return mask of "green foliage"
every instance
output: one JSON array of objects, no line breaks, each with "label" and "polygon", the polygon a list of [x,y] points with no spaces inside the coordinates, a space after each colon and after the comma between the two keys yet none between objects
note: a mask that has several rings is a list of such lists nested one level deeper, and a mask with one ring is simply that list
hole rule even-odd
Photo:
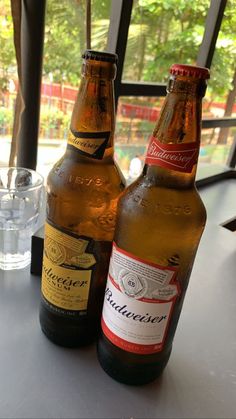
[{"label": "green foliage", "polygon": [[15,74],[16,68],[16,62],[14,49],[13,38],[13,30],[11,14],[10,9],[10,0],[1,0],[0,30],[0,92],[8,90],[8,82],[9,78],[14,71]]},{"label": "green foliage", "polygon": [[84,2],[80,2],[80,6],[78,7],[75,0],[64,0],[59,2],[55,0],[51,0],[47,2],[45,32],[44,55],[44,63],[43,68],[44,74],[53,77],[53,81],[59,83],[63,80],[76,85],[78,82],[78,78],[80,71],[80,60],[81,52],[84,47],[85,40],[84,25],[85,15]]},{"label": "green foliage", "polygon": [[13,115],[12,110],[4,107],[0,107],[0,132],[5,131],[10,131],[11,125],[12,127],[13,119]]},{"label": "green foliage", "polygon": [[43,106],[40,115],[40,136],[46,138],[46,137],[51,138],[66,138],[69,128],[71,116],[55,108],[50,108]]},{"label": "green foliage", "polygon": [[212,97],[213,94],[225,97],[229,90],[232,89],[232,83],[233,75],[235,70],[236,62],[236,18],[235,7],[236,5],[235,0],[228,0],[223,19],[217,42],[211,70],[211,78],[208,90]]},{"label": "green foliage", "polygon": [[[60,83],[62,80],[73,85],[78,86],[81,66],[81,56],[86,47],[86,39],[85,35],[86,31],[85,22],[85,1],[73,0],[51,0],[47,2],[45,33],[44,54],[44,75],[52,77],[54,82]],[[109,11],[110,0],[92,0],[92,48],[101,50],[106,48],[107,33],[109,22]]]},{"label": "green foliage", "polygon": [[63,113],[63,112],[55,108],[42,107],[41,113],[40,116],[40,136],[46,138],[44,137],[55,138],[62,138],[66,136],[68,131],[71,116]]},{"label": "green foliage", "polygon": [[147,132],[149,134],[153,131],[154,125],[154,123],[146,120],[140,120],[137,124],[137,130],[141,132]]},{"label": "green foliage", "polygon": [[[175,62],[195,65],[200,45],[202,40],[207,12],[210,4],[210,0],[199,0],[195,1],[179,0],[135,0],[134,5],[129,34],[123,78],[127,80],[140,80],[152,82],[167,82],[169,67]],[[212,65],[211,78],[208,89],[208,96],[210,100],[218,98],[222,100],[232,86],[231,85],[236,59],[236,35],[235,31],[236,25],[235,0],[228,0],[221,29],[217,43]]]},{"label": "green foliage", "polygon": [[[197,0],[193,1],[183,0],[134,0],[134,2],[125,62],[123,79],[135,81],[141,80],[151,82],[166,82],[170,65],[176,62],[195,64],[204,31],[205,22],[210,0]],[[85,8],[86,0],[49,0],[47,4],[46,17],[43,73],[45,77],[59,83],[64,82],[77,86],[79,82],[81,63],[81,55],[86,47]],[[214,56],[208,92],[209,99],[222,98],[223,100],[230,89],[236,61],[236,23],[235,0],[228,0],[223,21]],[[13,44],[13,31],[9,0],[1,0],[0,33],[0,91],[7,88],[9,78],[11,73],[16,73],[15,54]],[[92,0],[92,48],[102,50],[106,49],[110,12],[111,0]]]},{"label": "green foliage", "polygon": [[168,70],[171,64],[175,62],[180,62],[188,64],[193,64],[196,60],[204,29],[205,19],[209,4],[209,0],[199,0],[195,2],[189,2],[185,0],[166,0],[165,2],[156,0],[136,0],[133,11],[128,46],[126,55],[125,70],[124,78],[130,79],[132,70],[135,80],[140,80],[157,82],[165,82],[168,75]]},{"label": "green foliage", "polygon": [[44,107],[41,112],[40,118],[41,122],[41,126],[43,129],[52,128],[57,128],[61,125],[62,125],[64,115],[62,111],[55,109],[51,109]]}]

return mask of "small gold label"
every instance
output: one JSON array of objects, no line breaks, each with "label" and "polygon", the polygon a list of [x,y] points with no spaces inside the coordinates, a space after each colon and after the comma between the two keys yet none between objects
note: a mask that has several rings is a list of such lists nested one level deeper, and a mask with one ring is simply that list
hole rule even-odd
[{"label": "small gold label", "polygon": [[[88,301],[92,270],[87,270],[96,263],[95,255],[85,252],[88,245],[89,241],[81,238],[76,238],[57,229],[46,223],[45,228],[44,255],[43,262],[42,285],[42,293],[46,300],[54,305],[63,309],[72,310],[86,310]],[[83,267],[83,270],[78,269]]]},{"label": "small gold label", "polygon": [[79,255],[72,258],[73,265],[77,265],[86,269],[90,267],[95,264],[96,261],[94,255],[92,254],[85,253],[80,255]]},{"label": "small gold label", "polygon": [[92,133],[84,132],[86,133],[78,132],[71,132],[70,130],[68,138],[68,144],[74,147],[82,154],[89,157],[97,159],[102,159],[105,151],[110,134],[110,132],[102,132]]}]

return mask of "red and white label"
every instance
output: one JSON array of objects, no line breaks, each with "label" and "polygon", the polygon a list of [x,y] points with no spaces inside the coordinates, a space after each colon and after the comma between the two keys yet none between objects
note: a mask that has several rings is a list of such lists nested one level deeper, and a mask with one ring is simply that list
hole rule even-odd
[{"label": "red and white label", "polygon": [[187,173],[191,173],[193,167],[197,162],[199,151],[199,142],[186,143],[180,144],[168,144],[160,142],[157,138],[151,137],[147,152],[145,163],[151,165],[156,165],[173,170]]},{"label": "red and white label", "polygon": [[113,248],[105,294],[102,318],[102,329],[107,338],[115,345],[129,352],[140,354],[150,354],[158,352],[163,349],[164,343],[175,301],[180,292],[179,286],[176,280],[176,267],[164,267],[141,259],[119,248],[113,242]]}]

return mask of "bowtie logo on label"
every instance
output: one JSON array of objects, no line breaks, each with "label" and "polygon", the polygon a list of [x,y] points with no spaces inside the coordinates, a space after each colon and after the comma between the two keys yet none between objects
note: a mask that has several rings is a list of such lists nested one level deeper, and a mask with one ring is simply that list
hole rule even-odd
[{"label": "bowtie logo on label", "polygon": [[148,149],[146,158],[145,163],[151,165],[155,165],[181,172],[191,173],[193,167],[197,162],[198,155],[199,149],[199,143],[196,142],[179,144],[169,144],[163,143],[159,141],[155,137],[151,137]]},{"label": "bowtie logo on label", "polygon": [[111,133],[109,131],[105,132],[82,132],[70,131],[68,139],[68,144],[76,148],[79,153],[85,156],[95,159],[102,159],[104,155],[107,144]]}]

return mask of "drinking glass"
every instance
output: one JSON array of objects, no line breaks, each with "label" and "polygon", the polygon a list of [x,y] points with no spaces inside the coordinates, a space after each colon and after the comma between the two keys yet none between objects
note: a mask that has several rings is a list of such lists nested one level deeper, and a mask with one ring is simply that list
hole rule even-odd
[{"label": "drinking glass", "polygon": [[29,169],[18,167],[0,167],[0,269],[7,270],[23,268],[30,264],[31,258],[31,238],[36,229],[43,198],[43,177],[38,173]]}]

